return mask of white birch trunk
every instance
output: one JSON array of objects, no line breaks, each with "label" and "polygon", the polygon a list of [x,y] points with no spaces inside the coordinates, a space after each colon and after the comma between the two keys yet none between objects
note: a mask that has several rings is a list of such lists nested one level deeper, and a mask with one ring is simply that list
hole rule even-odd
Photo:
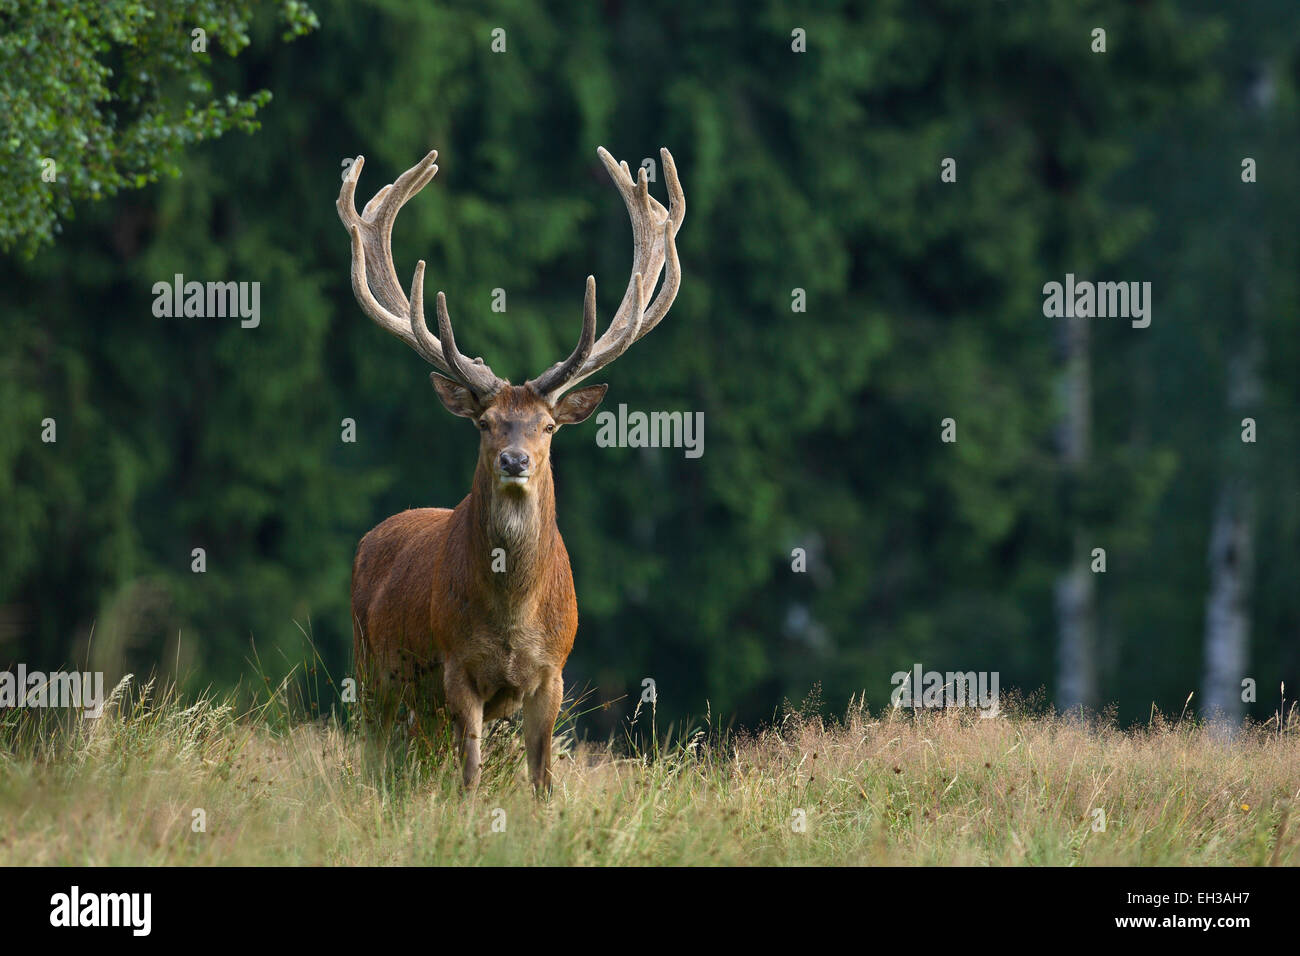
[{"label": "white birch trunk", "polygon": [[[1057,706],[1063,711],[1097,707],[1095,587],[1089,563],[1090,547],[1075,514],[1066,517],[1072,523],[1070,566],[1058,580],[1055,590],[1058,636]],[[1063,367],[1062,392],[1062,418],[1059,435],[1060,460],[1067,484],[1073,487],[1081,475],[1090,455],[1091,399],[1088,318],[1063,317],[1059,327],[1061,360]]]}]

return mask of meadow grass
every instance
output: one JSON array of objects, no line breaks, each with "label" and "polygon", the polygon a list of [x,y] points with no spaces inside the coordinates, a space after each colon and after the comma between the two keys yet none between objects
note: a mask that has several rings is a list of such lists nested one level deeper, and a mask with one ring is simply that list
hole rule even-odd
[{"label": "meadow grass", "polygon": [[283,705],[284,685],[251,707],[208,694],[192,697],[124,681],[99,719],[65,712],[8,711],[0,719],[0,864],[145,865],[694,865],[948,864],[971,865],[1295,865],[1300,862],[1300,823],[1290,812],[1300,793],[1300,720],[1294,711],[1231,733],[1194,719],[1171,721],[1154,712],[1147,726],[1123,731],[1104,719],[1071,719],[1013,704],[993,719],[958,710],[917,714],[888,708],[876,715],[856,701],[835,721],[794,710],[755,733],[723,733],[705,726],[687,734],[654,736],[652,746],[574,741],[571,709],[557,734],[556,784],[550,801],[536,801],[528,787],[517,726],[500,723],[486,742],[483,784],[474,795],[463,795],[445,734],[402,727],[384,737],[332,716],[309,720]]}]

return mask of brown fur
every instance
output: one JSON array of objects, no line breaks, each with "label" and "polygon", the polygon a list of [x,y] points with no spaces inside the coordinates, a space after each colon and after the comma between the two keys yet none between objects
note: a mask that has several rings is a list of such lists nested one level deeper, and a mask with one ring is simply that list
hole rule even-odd
[{"label": "brown fur", "polygon": [[[385,520],[361,539],[354,562],[352,596],[355,653],[364,684],[382,697],[412,706],[439,689],[457,726],[467,788],[477,784],[481,759],[479,744],[483,721],[506,716],[523,706],[525,741],[531,779],[540,792],[550,788],[550,743],[563,692],[562,669],[574,643],[578,614],[569,559],[557,526],[548,429],[584,420],[604,396],[605,385],[572,392],[552,406],[526,386],[508,386],[485,402],[446,379],[434,379],[441,399],[452,412],[485,424],[471,492],[455,509],[427,508],[408,510]],[[498,469],[499,457],[505,449],[528,454],[531,473],[524,487],[502,482]],[[504,554],[505,571],[493,571],[494,556]]]}]

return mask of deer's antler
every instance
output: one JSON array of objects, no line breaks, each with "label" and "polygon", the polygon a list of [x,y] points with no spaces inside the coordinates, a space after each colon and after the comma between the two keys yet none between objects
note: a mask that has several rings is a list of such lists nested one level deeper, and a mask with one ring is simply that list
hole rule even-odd
[{"label": "deer's antler", "polygon": [[[438,336],[428,330],[423,311],[424,260],[417,263],[409,301],[398,281],[391,254],[391,232],[397,213],[411,196],[424,187],[438,172],[436,149],[376,194],[358,215],[353,198],[365,158],[359,156],[347,172],[335,207],[352,238],[352,287],[362,309],[379,327],[400,338],[447,377],[459,382],[481,397],[492,395],[508,384],[478,358],[470,360],[458,352],[443,293],[437,293]],[[622,302],[604,334],[596,341],[595,279],[588,276],[581,337],[572,354],[527,383],[550,402],[586,378],[605,367],[656,326],[671,307],[681,282],[675,238],[685,216],[685,199],[671,154],[665,148],[660,150],[669,199],[668,209],[649,195],[646,169],[640,169],[635,182],[626,163],[619,163],[602,147],[597,151],[627,206],[633,232],[633,270]],[[645,295],[657,285],[666,265],[664,283],[655,299],[647,307]]]},{"label": "deer's antler", "polygon": [[[669,196],[668,210],[649,195],[647,173],[642,166],[634,183],[627,163],[617,163],[603,146],[597,151],[627,206],[633,233],[633,255],[632,274],[620,306],[602,337],[594,343],[595,311],[595,278],[588,276],[582,336],[572,355],[527,383],[552,402],[567,390],[612,362],[660,322],[675,300],[680,284],[680,268],[674,239],[685,216],[685,199],[671,154],[667,149],[660,149],[663,170]],[[666,264],[666,277],[657,297],[646,307],[646,292],[654,289]]]},{"label": "deer's antler", "polygon": [[481,398],[493,394],[508,383],[496,376],[481,359],[468,360],[457,351],[442,291],[437,294],[439,337],[433,336],[426,324],[423,311],[424,260],[417,263],[409,302],[399,283],[391,253],[391,233],[396,216],[404,204],[437,175],[436,149],[380,191],[365,206],[361,214],[355,211],[354,194],[365,157],[357,157],[345,176],[336,205],[340,218],[352,237],[351,277],[354,294],[363,311],[380,327],[404,341],[445,376],[461,383]]}]

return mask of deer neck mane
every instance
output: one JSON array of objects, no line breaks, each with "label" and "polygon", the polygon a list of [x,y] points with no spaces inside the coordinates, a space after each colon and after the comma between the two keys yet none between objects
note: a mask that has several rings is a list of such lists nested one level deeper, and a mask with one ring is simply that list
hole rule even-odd
[{"label": "deer neck mane", "polygon": [[535,472],[526,489],[502,487],[488,468],[481,465],[476,471],[470,503],[470,524],[474,553],[482,555],[477,564],[487,570],[487,577],[494,590],[521,600],[539,585],[549,555],[559,534],[555,518],[554,490],[550,463],[546,462],[545,466]]}]

